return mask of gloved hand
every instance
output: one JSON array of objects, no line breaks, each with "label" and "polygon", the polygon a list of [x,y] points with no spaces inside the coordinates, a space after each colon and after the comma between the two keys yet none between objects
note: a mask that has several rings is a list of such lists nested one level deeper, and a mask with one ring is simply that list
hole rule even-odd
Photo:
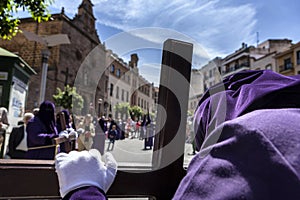
[{"label": "gloved hand", "polygon": [[80,128],[76,130],[78,131],[77,132],[79,135],[83,133],[84,131],[84,129]]},{"label": "gloved hand", "polygon": [[64,130],[63,132],[62,130],[59,134],[59,136],[64,136],[65,138],[69,138],[69,134],[68,131]]},{"label": "gloved hand", "polygon": [[74,135],[76,140],[78,138],[78,134],[73,128],[73,131],[69,132],[69,135]]},{"label": "gloved hand", "polygon": [[76,130],[74,130],[74,129],[70,127],[71,128],[66,128],[66,130],[70,133]]},{"label": "gloved hand", "polygon": [[101,162],[101,155],[99,151],[95,149],[91,149],[90,151],[71,151],[69,154],[65,153],[60,153],[56,155],[55,166],[58,177],[61,197],[63,197],[68,193],[73,190],[85,186],[95,186],[101,189],[106,193],[113,182],[117,171],[117,163],[113,157],[109,152],[104,155],[104,159],[105,163]]}]

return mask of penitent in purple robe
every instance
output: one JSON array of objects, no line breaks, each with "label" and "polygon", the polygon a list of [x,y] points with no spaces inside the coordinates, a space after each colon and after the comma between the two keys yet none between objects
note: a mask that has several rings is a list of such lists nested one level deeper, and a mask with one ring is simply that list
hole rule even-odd
[{"label": "penitent in purple robe", "polygon": [[[44,125],[38,117],[34,117],[34,118],[30,120],[26,128],[27,134],[27,142],[28,148],[35,147],[43,147],[54,144],[52,142],[52,138],[56,137],[58,133],[48,133]],[[50,147],[32,150],[28,150],[28,151],[25,156],[28,159],[36,159],[49,160],[53,160],[55,155],[55,146]]]},{"label": "penitent in purple robe", "polygon": [[206,200],[223,199],[251,199],[256,200],[295,199],[300,199],[300,113],[300,109],[269,109],[254,111],[232,120],[230,120],[219,126],[205,139],[206,146],[193,159],[189,165],[187,174],[181,182],[173,199],[202,199]]},{"label": "penitent in purple robe", "polygon": [[[26,128],[27,134],[27,144],[29,149],[25,156],[28,159],[35,159],[50,160],[54,159],[55,153],[55,146],[46,147],[53,144],[52,139],[58,136],[55,124],[55,117],[54,115],[55,111],[55,107],[53,103],[49,101],[46,101],[41,104],[38,115],[31,119],[28,123]],[[29,150],[31,148],[36,148],[41,147],[43,148]]]},{"label": "penitent in purple robe", "polygon": [[300,108],[300,76],[285,76],[269,70],[257,70],[255,71],[249,70],[237,73],[226,78],[222,83],[218,84],[206,91],[200,100],[197,108],[194,114],[194,128],[196,136],[197,148],[200,149],[205,138],[219,125],[228,120],[234,119],[252,111],[260,109],[295,108]]},{"label": "penitent in purple robe", "polygon": [[196,135],[197,147],[200,151],[190,163],[186,177],[182,181],[173,199],[276,199],[300,199],[300,100],[300,76],[289,77],[267,70],[263,71],[244,71],[233,75],[225,79],[223,83],[215,86],[205,93],[200,101],[195,113],[194,125]]}]

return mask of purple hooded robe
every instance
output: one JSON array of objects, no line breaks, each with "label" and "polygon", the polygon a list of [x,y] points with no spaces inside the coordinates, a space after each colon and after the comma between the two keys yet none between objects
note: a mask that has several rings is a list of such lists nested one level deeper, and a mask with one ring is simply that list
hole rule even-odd
[{"label": "purple hooded robe", "polygon": [[40,106],[38,114],[28,122],[26,129],[27,133],[27,144],[29,149],[25,156],[28,159],[35,159],[50,160],[54,159],[55,153],[55,146],[37,149],[30,150],[31,147],[41,147],[45,146],[52,145],[52,139],[58,136],[57,131],[55,124],[55,107],[53,103],[49,101],[44,101]]},{"label": "purple hooded robe", "polygon": [[300,199],[300,97],[300,77],[289,77],[267,70],[265,71],[246,71],[235,74],[224,80],[224,85],[220,84],[205,93],[196,110],[194,124],[197,144],[200,151],[193,159],[188,168],[187,174],[181,182],[173,199],[291,199]]}]

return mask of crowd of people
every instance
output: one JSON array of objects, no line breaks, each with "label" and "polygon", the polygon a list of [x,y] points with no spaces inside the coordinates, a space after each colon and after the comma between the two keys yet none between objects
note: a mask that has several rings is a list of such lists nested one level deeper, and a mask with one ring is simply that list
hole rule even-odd
[{"label": "crowd of people", "polygon": [[[50,101],[43,101],[39,108],[35,108],[32,112],[27,112],[23,115],[23,119],[18,122],[18,126],[13,127],[8,139],[7,149],[4,157],[15,159],[38,159],[49,160],[54,159],[55,155],[60,152],[67,152],[69,146],[79,151],[94,149],[99,150],[102,155],[105,153],[105,146],[107,142],[107,147],[106,151],[114,151],[115,140],[122,140],[126,138],[131,139],[137,139],[144,140],[144,149],[152,149],[153,143],[153,128],[149,114],[144,116],[142,121],[135,121],[130,118],[126,120],[114,120],[111,114],[98,118],[88,114],[84,116],[75,116],[70,114],[68,110],[64,110],[57,112],[54,104]],[[9,125],[7,117],[7,110],[4,108],[0,108],[1,113],[0,128],[0,147],[5,145],[3,143],[6,132]],[[76,136],[72,141],[66,142],[61,142],[59,145],[55,143],[55,138],[62,137],[69,139],[70,135]]]}]

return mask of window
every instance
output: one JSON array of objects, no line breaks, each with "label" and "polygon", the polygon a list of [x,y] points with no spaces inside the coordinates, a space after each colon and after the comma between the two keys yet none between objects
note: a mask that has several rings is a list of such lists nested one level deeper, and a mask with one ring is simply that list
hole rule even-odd
[{"label": "window", "polygon": [[116,98],[119,99],[119,87],[117,85],[116,92]]},{"label": "window", "polygon": [[127,90],[126,95],[126,102],[129,102],[129,92]]},{"label": "window", "polygon": [[112,64],[110,68],[110,72],[113,73],[114,73],[115,69],[115,66]]},{"label": "window", "polygon": [[116,72],[116,76],[119,78],[121,76],[121,72],[120,69],[117,69]]},{"label": "window", "polygon": [[298,55],[296,55],[297,59],[297,65],[300,65],[300,50],[299,52],[298,50],[296,54]]},{"label": "window", "polygon": [[284,68],[285,70],[292,69],[293,66],[292,65],[291,58],[288,58],[284,60]]},{"label": "window", "polygon": [[113,96],[113,88],[114,86],[111,82],[110,87],[110,96]]},{"label": "window", "polygon": [[121,98],[122,101],[124,101],[124,91],[125,93],[124,89],[122,89]]},{"label": "window", "polygon": [[266,65],[265,69],[272,70],[272,66],[273,65],[270,64]]},{"label": "window", "polygon": [[108,91],[108,81],[106,79],[105,84],[105,93],[109,92]]},{"label": "window", "polygon": [[140,106],[140,97],[138,97],[138,106]]}]

